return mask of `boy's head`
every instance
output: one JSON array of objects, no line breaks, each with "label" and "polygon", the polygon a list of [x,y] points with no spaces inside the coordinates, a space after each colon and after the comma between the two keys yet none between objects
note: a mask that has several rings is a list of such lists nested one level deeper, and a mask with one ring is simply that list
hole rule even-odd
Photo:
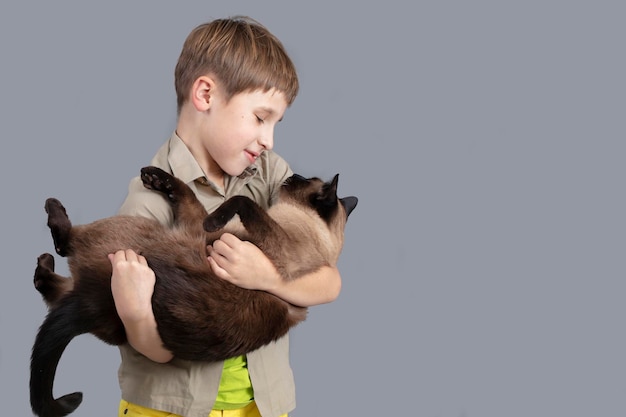
[{"label": "boy's head", "polygon": [[296,69],[280,41],[262,25],[249,17],[238,16],[232,18],[215,20],[196,27],[188,36],[184,43],[175,71],[175,85],[179,112],[188,99],[192,85],[199,77],[211,74],[220,82],[227,99],[238,93],[258,90],[267,91],[274,89],[283,93],[288,105],[292,104],[297,94],[299,87]]}]

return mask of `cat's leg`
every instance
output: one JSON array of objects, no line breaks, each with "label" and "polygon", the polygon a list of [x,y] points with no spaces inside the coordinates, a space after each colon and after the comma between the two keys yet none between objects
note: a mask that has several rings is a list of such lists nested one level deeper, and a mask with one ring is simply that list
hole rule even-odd
[{"label": "cat's leg", "polygon": [[221,205],[204,220],[204,227],[207,232],[215,232],[222,228],[237,214],[246,231],[246,240],[254,244],[261,249],[272,262],[283,279],[288,279],[289,275],[286,269],[283,261],[280,257],[280,246],[289,240],[284,229],[257,204],[252,200],[247,197],[241,196],[233,196]]},{"label": "cat's leg", "polygon": [[48,219],[47,224],[51,230],[56,252],[62,256],[68,256],[70,248],[69,244],[70,240],[70,233],[72,226],[64,207],[58,199],[50,198],[45,201],[45,209],[48,214]]},{"label": "cat's leg", "polygon": [[203,234],[202,224],[202,220],[207,216],[207,212],[191,189],[183,182],[179,179],[157,167],[149,166],[141,169],[141,178],[143,183],[146,188],[162,193],[172,206],[175,224]]},{"label": "cat's leg", "polygon": [[282,232],[280,227],[261,207],[248,197],[242,196],[233,196],[222,204],[213,212],[205,218],[203,223],[204,229],[208,232],[213,232],[222,228],[237,214],[247,231],[252,237],[250,240],[257,240],[253,238],[258,235],[259,240],[266,238],[271,235]]},{"label": "cat's leg", "polygon": [[38,292],[41,294],[48,307],[52,307],[56,302],[68,292],[72,290],[74,286],[74,282],[72,278],[67,278],[57,274],[54,271],[54,259],[52,255],[48,253],[44,253],[38,257],[33,283]]}]

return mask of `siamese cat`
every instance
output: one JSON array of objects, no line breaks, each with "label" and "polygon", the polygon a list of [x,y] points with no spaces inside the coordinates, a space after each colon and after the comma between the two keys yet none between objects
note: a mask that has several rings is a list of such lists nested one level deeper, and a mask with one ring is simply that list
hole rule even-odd
[{"label": "siamese cat", "polygon": [[118,215],[83,225],[72,226],[63,205],[54,198],[46,199],[45,208],[57,254],[67,258],[71,277],[62,277],[54,272],[54,257],[46,253],[39,256],[33,282],[48,305],[49,311],[36,336],[31,356],[30,399],[33,412],[39,417],[60,417],[73,412],[82,401],[82,393],[78,392],[53,399],[53,383],[57,366],[64,350],[73,338],[82,334],[91,333],[112,346],[127,343],[124,327],[116,311],[110,287],[112,269],[107,255],[121,249],[132,249],[144,256],[157,277],[152,302],[159,333],[165,347],[181,360],[218,361],[244,354],[278,339],[306,317],[306,308],[292,305],[267,292],[243,289],[214,276],[207,260],[206,247],[226,232],[256,244],[273,263],[284,280],[294,280],[325,265],[335,265],[343,245],[346,219],[358,202],[356,197],[337,198],[338,174],[328,184],[317,178],[306,179],[295,174],[282,185],[277,203],[266,211],[246,196],[231,197],[209,216],[188,185],[157,167],[146,167],[141,170],[141,179],[146,188],[162,193],[172,206],[175,224],[170,228],[148,218]]}]

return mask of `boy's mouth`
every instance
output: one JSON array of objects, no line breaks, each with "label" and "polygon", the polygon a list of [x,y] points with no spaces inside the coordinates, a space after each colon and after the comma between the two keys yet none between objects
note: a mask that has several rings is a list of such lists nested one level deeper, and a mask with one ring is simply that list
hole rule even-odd
[{"label": "boy's mouth", "polygon": [[259,153],[254,152],[252,151],[246,150],[244,151],[247,157],[251,164],[254,163],[259,156]]}]

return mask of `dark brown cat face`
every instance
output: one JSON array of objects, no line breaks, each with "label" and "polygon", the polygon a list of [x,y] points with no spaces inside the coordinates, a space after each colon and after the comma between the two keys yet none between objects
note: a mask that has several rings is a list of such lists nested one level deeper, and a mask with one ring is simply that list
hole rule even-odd
[{"label": "dark brown cat face", "polygon": [[337,193],[338,174],[329,182],[325,182],[318,178],[314,177],[308,179],[297,174],[295,174],[286,180],[281,189],[281,201],[290,201],[296,204],[314,209],[325,222],[331,226],[338,221],[342,229],[348,217],[358,203],[358,199],[353,196],[342,198],[338,198]]}]

